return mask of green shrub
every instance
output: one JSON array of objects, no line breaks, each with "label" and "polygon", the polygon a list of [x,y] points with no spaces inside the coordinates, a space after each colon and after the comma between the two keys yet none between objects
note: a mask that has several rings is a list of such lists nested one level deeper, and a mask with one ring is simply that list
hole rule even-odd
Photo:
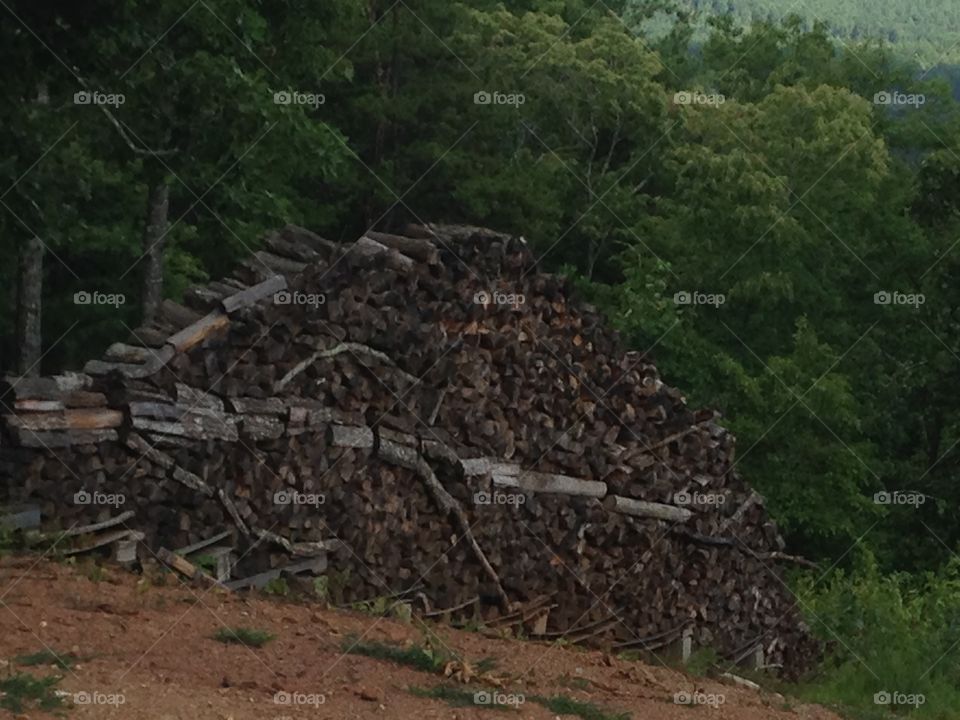
[{"label": "green shrub", "polygon": [[62,707],[63,703],[54,688],[61,678],[54,677],[37,678],[28,674],[19,673],[0,680],[0,707],[13,713],[23,713],[30,708],[35,708],[49,712]]},{"label": "green shrub", "polygon": [[[812,629],[823,639],[828,652],[822,666],[796,691],[807,699],[846,708],[865,718],[884,717],[892,710],[928,720],[952,720],[960,707],[960,686],[956,683],[960,661],[960,561],[953,561],[939,573],[881,575],[872,557],[866,555],[852,574],[837,571],[819,584],[811,575],[800,581],[798,593]],[[875,703],[877,693],[903,694],[901,707]]]}]

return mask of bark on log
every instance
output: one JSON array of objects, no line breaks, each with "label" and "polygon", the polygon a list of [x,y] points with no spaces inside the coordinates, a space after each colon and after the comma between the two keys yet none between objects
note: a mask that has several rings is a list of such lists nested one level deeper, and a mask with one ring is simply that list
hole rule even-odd
[{"label": "bark on log", "polygon": [[221,302],[221,309],[229,315],[239,310],[250,306],[287,288],[287,279],[282,275],[274,275],[265,281],[224,298]]},{"label": "bark on log", "polygon": [[662,503],[648,502],[614,495],[610,495],[603,502],[604,507],[609,511],[618,512],[638,517],[649,518],[673,522],[686,522],[694,514],[689,510]]},{"label": "bark on log", "polygon": [[167,339],[168,345],[178,352],[183,353],[188,351],[208,338],[228,327],[230,323],[229,316],[220,311],[214,311],[192,324],[184,328]]}]

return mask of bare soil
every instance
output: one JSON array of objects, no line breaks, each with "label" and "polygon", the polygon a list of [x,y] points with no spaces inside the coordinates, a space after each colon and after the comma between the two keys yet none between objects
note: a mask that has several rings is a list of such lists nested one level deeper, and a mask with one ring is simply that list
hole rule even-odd
[{"label": "bare soil", "polygon": [[[423,643],[427,633],[417,619],[410,623],[261,596],[233,594],[187,585],[175,576],[154,571],[139,575],[108,567],[67,565],[26,556],[0,559],[0,678],[13,671],[13,657],[49,650],[81,657],[72,668],[32,667],[16,669],[39,676],[62,675],[60,690],[96,696],[98,703],[76,704],[66,710],[67,718],[122,718],[126,720],[364,720],[376,718],[395,720],[494,720],[498,717],[549,720],[560,716],[529,700],[514,708],[452,707],[442,700],[414,696],[409,689],[458,684],[458,680],[378,659],[343,653],[349,637],[392,644]],[[590,702],[610,713],[629,713],[634,720],[838,720],[835,715],[817,706],[792,704],[775,694],[759,692],[617,658],[607,653],[538,642],[505,639],[430,624],[448,651],[470,664],[487,657],[496,659],[495,667],[479,684],[502,682],[501,693],[528,697],[562,695],[581,702]],[[212,638],[218,630],[240,626],[267,631],[276,638],[259,649],[222,643]],[[706,707],[676,704],[674,695],[683,692],[724,698],[722,704]],[[299,700],[315,704],[277,704],[277,693],[300,693]],[[55,717],[31,709],[19,717],[46,718]]]}]

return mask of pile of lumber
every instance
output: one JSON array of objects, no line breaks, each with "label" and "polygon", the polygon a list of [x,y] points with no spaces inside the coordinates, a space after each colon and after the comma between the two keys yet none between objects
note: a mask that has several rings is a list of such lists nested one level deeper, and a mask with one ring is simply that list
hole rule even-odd
[{"label": "pile of lumber", "polygon": [[[538,634],[653,651],[680,639],[714,648],[733,661],[762,654],[765,664],[793,673],[806,668],[818,652],[781,577],[782,563],[793,561],[762,501],[733,469],[734,440],[711,411],[693,411],[644,354],[626,352],[598,314],[573,298],[565,279],[539,272],[524,239],[466,226],[409,226],[402,236],[369,232],[353,244],[334,244],[304,229],[291,226],[271,235],[232,278],[187,290],[182,305],[167,300],[156,320],[76,373],[36,379],[7,378],[1,389],[0,489],[10,502],[32,502],[63,528],[129,510],[147,548],[189,547],[228,530],[236,567],[250,575],[332,553],[327,573],[329,594],[339,603],[412,595],[424,614],[501,623],[534,618]],[[119,507],[72,502],[77,492],[124,499]]]}]

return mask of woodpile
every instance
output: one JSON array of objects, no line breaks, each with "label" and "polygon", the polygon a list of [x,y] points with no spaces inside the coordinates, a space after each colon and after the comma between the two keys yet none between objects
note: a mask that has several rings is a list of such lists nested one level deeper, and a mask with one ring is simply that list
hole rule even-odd
[{"label": "woodpile", "polygon": [[182,305],[166,300],[154,320],[77,373],[34,379],[8,378],[1,389],[3,434],[0,449],[0,499],[40,504],[46,521],[66,529],[130,510],[128,528],[143,533],[145,551],[219,544],[238,576],[278,577],[281,568],[324,567],[332,600],[347,604],[383,596],[412,598],[424,615],[497,624],[524,623],[538,635],[652,651],[680,640],[714,647],[732,661],[763,654],[765,664],[795,674],[818,653],[777,566],[791,560],[761,498],[733,471],[734,441],[712,412],[690,410],[679,391],[663,383],[649,357],[624,351],[596,311],[574,300],[564,279],[539,272],[522,238],[464,226],[410,226],[403,236],[370,232],[351,245],[337,245],[291,225],[274,235],[231,278],[187,290]]}]

